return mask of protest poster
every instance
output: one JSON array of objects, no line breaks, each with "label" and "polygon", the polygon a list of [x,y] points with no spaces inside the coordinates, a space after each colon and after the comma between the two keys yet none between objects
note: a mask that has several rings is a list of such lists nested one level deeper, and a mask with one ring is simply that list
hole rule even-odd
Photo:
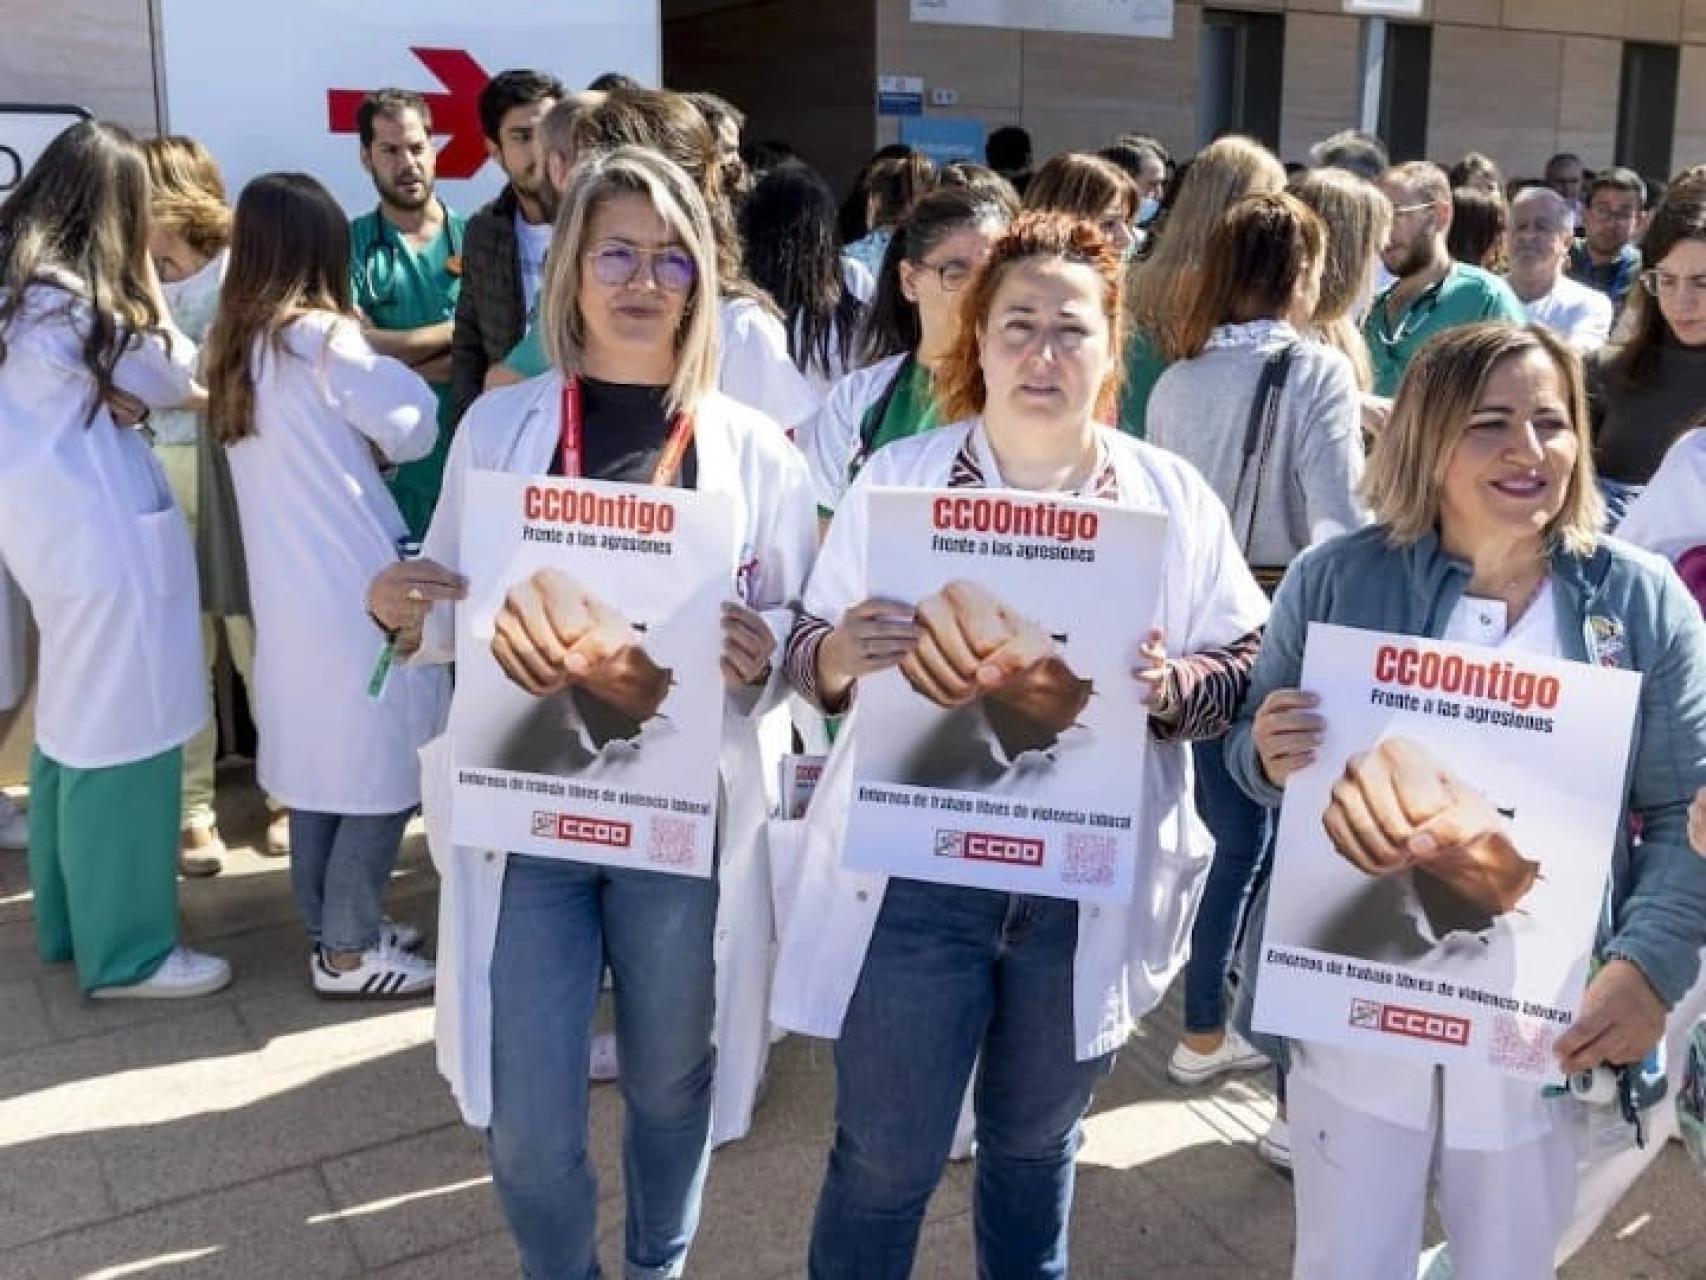
[{"label": "protest poster", "polygon": [[[720,668],[722,603],[732,596],[737,557],[733,510],[726,496],[594,481],[473,472],[466,477],[460,563],[470,592],[458,611],[457,684],[449,721],[455,760],[453,834],[458,844],[705,877],[711,875],[724,692]],[[571,677],[567,661],[550,670],[547,684],[525,670],[518,681],[504,632],[520,625],[532,635],[547,628],[568,654],[586,658],[585,670]]]},{"label": "protest poster", "polygon": [[[875,488],[869,495],[868,593],[916,606],[926,637],[907,663],[861,680],[854,713],[865,727],[854,739],[852,799],[844,858],[851,868],[943,883],[1084,900],[1126,901],[1133,891],[1148,714],[1134,670],[1157,610],[1166,516],[1092,501],[1020,492]],[[965,643],[991,677],[980,696],[955,702],[928,676],[933,654],[954,643]]]},{"label": "protest poster", "polygon": [[1618,826],[1640,677],[1634,672],[1501,650],[1315,623],[1309,627],[1300,686],[1319,696],[1327,730],[1313,764],[1289,777],[1281,810],[1255,1008],[1256,1029],[1306,1041],[1443,1063],[1474,1063],[1538,1082],[1558,1079],[1552,1045],[1578,1012]]}]

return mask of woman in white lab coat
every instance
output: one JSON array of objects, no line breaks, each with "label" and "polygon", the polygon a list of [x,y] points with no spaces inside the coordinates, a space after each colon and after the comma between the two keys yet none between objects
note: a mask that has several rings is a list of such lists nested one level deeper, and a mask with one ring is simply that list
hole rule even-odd
[{"label": "woman in white lab coat", "polygon": [[173,329],[146,248],[149,185],[138,144],[122,130],[89,121],[56,137],[0,210],[0,555],[30,603],[42,638],[31,789],[30,863],[39,949],[45,962],[75,961],[80,988],[94,996],[159,997],[204,995],[230,981],[225,962],[178,946],[176,877],[182,745],[207,718],[194,562],[188,531],[153,453],[137,432],[117,426],[108,405],[121,397],[160,409],[195,402],[194,348]]},{"label": "woman in white lab coat", "polygon": [[[1267,606],[1240,557],[1220,501],[1189,465],[1106,427],[1117,389],[1122,268],[1117,250],[1090,224],[1054,214],[1025,214],[997,242],[966,297],[961,340],[939,373],[951,425],[884,447],[867,463],[836,512],[788,649],[789,680],[831,713],[852,705],[807,818],[805,869],[778,960],[773,1016],[784,1027],[837,1040],[837,1131],[814,1227],[809,1268],[813,1279],[899,1280],[909,1274],[926,1205],[942,1173],[964,1088],[976,1062],[978,1275],[1053,1280],[1067,1276],[1067,1225],[1080,1120],[1135,1020],[1157,1002],[1181,964],[1212,846],[1192,810],[1187,740],[1223,731],[1247,680]],[[1151,745],[1134,785],[1143,791],[1134,901],[1092,905],[849,871],[840,866],[857,744],[885,730],[853,694],[861,676],[916,661],[955,698],[971,695],[997,650],[943,634],[942,620],[869,595],[866,562],[869,492],[877,486],[1004,488],[1082,496],[1167,513],[1157,632],[1129,637],[1132,663],[1149,692]],[[1186,657],[1167,661],[1162,639]]]},{"label": "woman in white lab coat", "polygon": [[[448,817],[434,791],[447,786],[443,741],[427,752],[428,832],[442,873],[438,1058],[470,1123],[489,1126],[495,1184],[530,1277],[583,1277],[594,1271],[597,1191],[586,1148],[590,1027],[603,967],[610,967],[628,1121],[625,1142],[628,1274],[678,1275],[693,1236],[710,1144],[715,1060],[715,1106],[749,1113],[764,1049],[771,906],[760,837],[766,810],[756,720],[781,697],[780,646],[790,628],[815,541],[806,469],[775,423],[716,392],[716,254],[704,202],[682,170],[651,152],[625,147],[580,165],[564,199],[546,283],[543,318],[557,373],[484,395],[463,420],[449,458],[446,483],[421,561],[396,566],[373,584],[369,606],[386,624],[410,629],[426,615],[417,663],[452,659],[452,610],[429,605],[461,594],[456,567],[465,480],[470,470],[571,474],[560,443],[580,437],[578,473],[617,481],[684,484],[731,499],[742,544],[724,620],[725,706],[716,876],[712,881],[448,845]],[[514,632],[506,641],[512,677],[525,687],[540,672],[561,672],[577,637],[550,625],[551,635]],[[571,385],[584,409],[584,431],[563,430]],[[678,437],[691,446],[670,459]]]},{"label": "woman in white lab coat", "polygon": [[941,422],[934,386],[934,372],[958,339],[963,291],[1014,214],[1015,207],[988,193],[962,187],[938,189],[919,200],[896,230],[881,265],[874,298],[864,320],[856,355],[863,366],[836,381],[816,414],[796,435],[809,464],[821,516],[829,518],[866,459],[883,445],[935,427]]},{"label": "woman in white lab coat", "polygon": [[387,634],[367,617],[362,603],[368,581],[404,551],[408,529],[381,478],[376,456],[397,464],[427,455],[436,439],[436,402],[428,384],[402,363],[375,353],[361,332],[350,303],[348,223],[327,191],[306,174],[269,174],[251,181],[239,200],[219,312],[206,348],[211,424],[227,453],[238,503],[256,630],[255,675],[261,785],[290,810],[292,882],[312,944],[307,970],[314,991],[327,998],[401,998],[431,991],[433,966],[410,950],[419,935],[383,919],[382,899],[408,819],[419,801],[418,749],[438,730],[448,700],[448,681],[443,670],[387,670]]}]

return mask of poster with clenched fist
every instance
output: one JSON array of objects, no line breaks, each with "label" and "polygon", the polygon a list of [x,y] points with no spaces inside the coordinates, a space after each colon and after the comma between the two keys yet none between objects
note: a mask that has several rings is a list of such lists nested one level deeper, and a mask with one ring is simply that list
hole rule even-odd
[{"label": "poster with clenched fist", "polygon": [[1534,1081],[1557,1079],[1552,1043],[1574,1020],[1583,993],[1620,815],[1640,677],[1626,670],[1542,657],[1508,648],[1484,648],[1314,623],[1309,628],[1300,687],[1319,696],[1325,731],[1313,763],[1289,777],[1281,808],[1255,1008],[1256,1028],[1295,1039],[1445,1063],[1473,1063]]},{"label": "poster with clenched fist", "polygon": [[458,844],[702,877],[711,875],[723,704],[721,606],[734,595],[737,553],[733,511],[726,496],[612,483],[475,472],[466,477],[460,568],[469,580],[469,595],[458,611],[456,688],[449,720],[455,763],[453,833]]},{"label": "poster with clenched fist", "polygon": [[1156,619],[1166,519],[1160,512],[1128,510],[1100,502],[1013,491],[874,489],[870,494],[868,594],[914,607],[918,645],[898,666],[861,679],[857,693],[853,794],[844,856],[849,867],[935,882],[1090,901],[1129,901],[1133,891],[1148,715],[1135,671],[1146,635]]}]

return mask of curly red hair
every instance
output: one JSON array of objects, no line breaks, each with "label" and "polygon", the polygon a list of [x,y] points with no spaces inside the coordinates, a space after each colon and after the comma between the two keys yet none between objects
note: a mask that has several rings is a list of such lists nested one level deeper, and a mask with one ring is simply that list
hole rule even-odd
[{"label": "curly red hair", "polygon": [[1098,421],[1113,421],[1123,369],[1123,302],[1124,268],[1121,256],[1092,222],[1060,213],[1037,211],[1022,214],[994,243],[988,257],[966,291],[961,307],[961,325],[958,340],[935,372],[935,389],[944,422],[957,421],[981,414],[988,396],[981,363],[982,336],[995,298],[1008,273],[1021,264],[1039,258],[1053,258],[1091,267],[1102,280],[1102,308],[1110,337],[1110,367],[1097,398],[1096,414]]}]

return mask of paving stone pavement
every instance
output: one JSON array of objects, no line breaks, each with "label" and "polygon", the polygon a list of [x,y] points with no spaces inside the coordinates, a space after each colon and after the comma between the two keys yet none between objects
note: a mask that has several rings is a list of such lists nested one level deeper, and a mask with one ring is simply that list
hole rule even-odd
[{"label": "paving stone pavement", "polygon": [[[285,861],[256,855],[264,813],[241,773],[224,777],[220,804],[233,849],[222,877],[182,885],[187,939],[231,958],[238,978],[228,991],[201,1001],[103,1004],[82,999],[68,970],[35,959],[24,857],[0,853],[0,1280],[147,1277],[152,1280],[384,1277],[411,1280],[509,1279],[519,1271],[494,1200],[480,1138],[461,1124],[432,1060],[430,1007],[327,1005],[310,995]],[[1192,1094],[1168,1084],[1161,1068],[1178,1028],[1172,1003],[1146,1023],[1099,1094],[1080,1159],[1074,1226],[1074,1275],[1089,1280],[1277,1280],[1290,1274],[1290,1186],[1253,1152],[1274,1105],[1262,1079],[1247,1078]],[[717,1280],[780,1280],[801,1275],[810,1214],[829,1138],[833,1072],[829,1045],[793,1037],[778,1044],[752,1135],[716,1153],[689,1275]],[[1568,1280],[1702,1280],[1706,1275],[1699,1182],[1673,1145],[1562,1275]],[[915,1274],[921,1279],[971,1276],[969,1169],[952,1167],[931,1206]],[[601,1255],[608,1275],[621,1275],[620,1103],[611,1087],[595,1089],[591,1143],[601,1175]],[[411,835],[391,890],[391,913],[429,929],[434,923],[436,884],[419,833]]]}]

